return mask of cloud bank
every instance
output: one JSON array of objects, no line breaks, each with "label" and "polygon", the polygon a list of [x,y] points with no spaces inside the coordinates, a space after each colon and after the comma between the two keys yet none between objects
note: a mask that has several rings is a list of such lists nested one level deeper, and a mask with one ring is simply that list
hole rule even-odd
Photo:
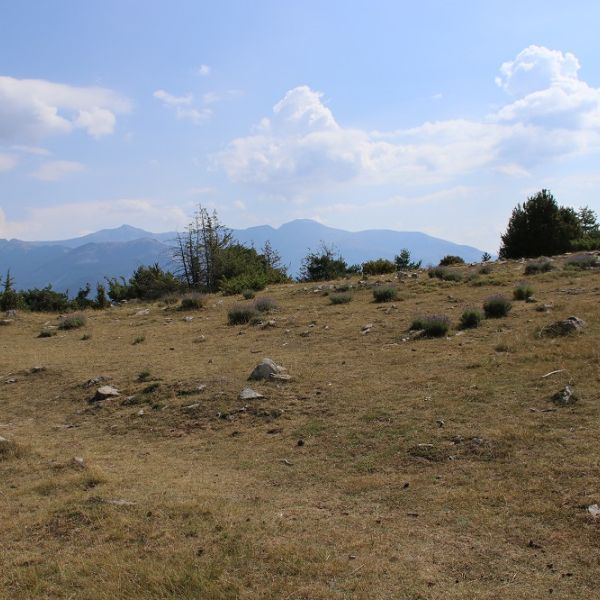
[{"label": "cloud bank", "polygon": [[595,152],[600,149],[600,91],[578,78],[579,62],[573,54],[532,45],[501,66],[496,82],[510,97],[509,102],[480,120],[461,119],[427,122],[415,128],[384,132],[345,127],[339,124],[320,93],[305,85],[289,90],[273,108],[272,115],[261,120],[250,135],[232,140],[216,159],[232,181],[258,186],[272,193],[290,194],[345,183],[373,185],[392,184],[417,185],[452,182],[475,171],[490,170],[509,176],[523,176],[540,163],[578,154]]}]

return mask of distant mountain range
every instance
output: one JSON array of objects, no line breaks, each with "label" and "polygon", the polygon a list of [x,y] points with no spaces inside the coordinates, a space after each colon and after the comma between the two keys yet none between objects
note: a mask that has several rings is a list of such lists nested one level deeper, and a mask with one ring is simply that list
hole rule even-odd
[{"label": "distant mountain range", "polygon": [[[81,237],[62,241],[34,242],[0,239],[0,277],[10,269],[18,289],[50,286],[59,291],[68,291],[72,295],[88,282],[93,286],[107,277],[122,276],[128,278],[138,266],[158,262],[164,268],[172,267],[171,246],[176,237],[176,232],[154,233],[126,225],[113,229],[106,229]],[[403,248],[409,248],[413,260],[422,260],[424,265],[437,264],[442,257],[448,254],[461,256],[467,262],[480,261],[483,251],[476,248],[457,244],[417,232],[402,232],[390,230],[369,230],[353,232],[328,227],[311,220],[295,220],[275,228],[267,225],[232,231],[238,242],[260,249],[267,240],[281,254],[284,264],[288,266],[290,274],[297,275],[303,258],[309,250],[317,250],[322,242],[335,247],[350,265],[381,257],[391,259]]]}]

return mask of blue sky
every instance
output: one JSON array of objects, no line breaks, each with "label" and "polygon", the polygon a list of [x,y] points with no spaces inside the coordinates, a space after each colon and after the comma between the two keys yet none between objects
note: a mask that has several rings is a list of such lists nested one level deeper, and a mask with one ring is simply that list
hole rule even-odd
[{"label": "blue sky", "polygon": [[223,222],[235,228],[267,223],[275,226],[295,218],[311,218],[346,229],[385,228],[421,231],[495,252],[513,206],[544,186],[552,190],[560,203],[574,206],[589,205],[600,213],[600,45],[597,34],[600,6],[597,2],[506,2],[268,1],[247,2],[69,1],[37,2],[0,0],[0,238],[60,239],[126,223],[159,232],[184,227],[198,203],[216,208]]}]

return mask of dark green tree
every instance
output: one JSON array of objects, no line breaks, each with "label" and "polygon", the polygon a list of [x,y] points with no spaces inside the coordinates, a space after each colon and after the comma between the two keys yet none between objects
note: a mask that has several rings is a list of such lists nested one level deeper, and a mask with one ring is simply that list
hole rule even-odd
[{"label": "dark green tree", "polygon": [[0,310],[5,311],[12,310],[18,308],[20,298],[19,295],[14,288],[14,278],[10,275],[10,268],[7,272],[0,297]]},{"label": "dark green tree", "polygon": [[300,281],[321,281],[335,279],[346,275],[348,271],[348,265],[341,255],[333,248],[323,243],[318,251],[309,251],[307,255],[303,258],[300,271]]},{"label": "dark green tree", "polygon": [[411,258],[411,253],[407,248],[403,248],[400,252],[400,254],[395,257],[395,261],[396,269],[399,271],[415,270],[420,268],[422,264],[421,260],[414,262]]},{"label": "dark green tree", "polygon": [[571,246],[571,241],[581,237],[581,226],[576,212],[572,208],[560,207],[554,197],[549,190],[543,189],[514,208],[505,233],[501,237],[502,243],[499,254],[501,258],[518,258],[560,254],[569,250]]}]

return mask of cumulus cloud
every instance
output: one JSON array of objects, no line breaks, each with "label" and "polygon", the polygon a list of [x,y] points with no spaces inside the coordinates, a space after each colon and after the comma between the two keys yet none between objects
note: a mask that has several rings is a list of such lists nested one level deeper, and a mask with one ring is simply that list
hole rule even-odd
[{"label": "cumulus cloud", "polygon": [[212,115],[212,111],[205,107],[198,108],[194,106],[194,99],[193,94],[189,93],[183,96],[175,96],[159,88],[153,95],[156,99],[160,100],[165,107],[174,111],[178,119],[188,120],[197,125],[209,119]]},{"label": "cumulus cloud", "polygon": [[5,172],[14,169],[17,164],[17,159],[13,155],[4,153],[0,153],[0,172]]},{"label": "cumulus cloud", "polygon": [[111,90],[99,87],[80,87],[38,79],[18,79],[7,76],[0,76],[0,141],[4,142],[25,143],[38,140],[49,135],[67,134],[79,128],[95,138],[110,134],[114,131],[116,115],[130,110],[130,101]]},{"label": "cumulus cloud", "polygon": [[197,70],[197,74],[201,76],[207,76],[211,74],[211,68],[209,65],[203,64],[199,66]]},{"label": "cumulus cloud", "polygon": [[578,78],[579,63],[575,55],[530,45],[513,60],[502,64],[497,82],[514,100],[480,121],[461,119],[425,123],[411,129],[377,132],[345,127],[339,124],[320,93],[307,86],[300,86],[288,91],[274,106],[271,116],[261,119],[250,135],[232,140],[216,158],[231,180],[272,189],[276,192],[292,194],[301,189],[344,183],[420,185],[451,181],[476,170],[489,169],[510,177],[523,177],[539,163],[573,154],[600,151],[600,89],[592,87]]},{"label": "cumulus cloud", "polygon": [[32,173],[33,177],[42,181],[53,182],[61,180],[71,174],[83,171],[85,167],[80,163],[75,161],[57,160],[43,163],[37,170]]}]

